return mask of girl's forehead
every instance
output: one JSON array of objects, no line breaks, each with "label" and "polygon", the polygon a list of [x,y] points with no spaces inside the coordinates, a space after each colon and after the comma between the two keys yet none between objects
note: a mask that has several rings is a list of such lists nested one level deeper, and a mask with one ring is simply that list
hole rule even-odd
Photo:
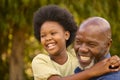
[{"label": "girl's forehead", "polygon": [[40,31],[42,33],[53,31],[64,31],[64,29],[59,23],[51,21],[47,22],[46,22],[42,24]]}]

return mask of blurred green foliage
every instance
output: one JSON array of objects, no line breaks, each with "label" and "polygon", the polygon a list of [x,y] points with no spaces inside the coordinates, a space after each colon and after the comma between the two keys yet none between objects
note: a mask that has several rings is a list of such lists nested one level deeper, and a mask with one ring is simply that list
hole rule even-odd
[{"label": "blurred green foliage", "polygon": [[[10,80],[10,77],[14,77],[15,76],[10,76],[11,72],[10,68],[9,68],[12,64],[10,63],[11,55],[17,55],[14,53],[14,42],[13,42],[16,36],[23,40],[24,48],[20,50],[24,50],[18,54],[23,54],[23,57],[21,58],[23,62],[23,69],[20,70],[22,70],[23,78],[26,80],[33,80],[33,77],[31,69],[31,62],[34,56],[39,53],[46,53],[40,44],[34,37],[33,28],[33,24],[32,20],[34,12],[35,11],[42,6],[51,4],[55,4],[68,9],[73,15],[77,24],[80,25],[81,22],[85,19],[92,16],[99,16],[103,17],[109,21],[111,25],[112,31],[113,43],[110,51],[112,55],[116,55],[120,56],[119,49],[120,51],[120,44],[119,46],[120,39],[120,35],[119,37],[120,31],[120,16],[120,0],[78,0],[0,0],[0,47],[1,45],[0,52],[0,76],[1,80]],[[22,32],[22,34],[20,33],[18,34],[17,32]],[[13,59],[16,56],[12,56]],[[17,49],[17,46],[15,46],[16,47],[15,49]],[[17,66],[19,65],[15,65],[13,66]],[[18,73],[17,70],[16,73]],[[19,39],[18,42],[19,44]],[[16,80],[18,79],[13,79]]]}]

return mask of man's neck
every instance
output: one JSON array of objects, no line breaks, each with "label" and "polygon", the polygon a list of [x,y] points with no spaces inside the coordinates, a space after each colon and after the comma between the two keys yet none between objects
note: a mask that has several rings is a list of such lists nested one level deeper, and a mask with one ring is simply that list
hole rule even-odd
[{"label": "man's neck", "polygon": [[104,55],[100,60],[100,61],[106,58],[110,58],[111,57],[110,53],[108,53]]}]

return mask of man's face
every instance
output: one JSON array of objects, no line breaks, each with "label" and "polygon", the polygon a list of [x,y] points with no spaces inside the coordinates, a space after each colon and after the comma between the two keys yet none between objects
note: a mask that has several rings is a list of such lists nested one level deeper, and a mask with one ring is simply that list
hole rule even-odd
[{"label": "man's face", "polygon": [[102,59],[103,57],[106,53],[108,49],[108,47],[106,47],[106,39],[102,32],[101,32],[96,25],[93,30],[93,25],[91,25],[89,26],[84,28],[80,28],[77,33],[76,35],[74,47],[76,53],[79,60],[79,62],[82,67],[86,67],[93,62],[95,63],[96,62]]}]

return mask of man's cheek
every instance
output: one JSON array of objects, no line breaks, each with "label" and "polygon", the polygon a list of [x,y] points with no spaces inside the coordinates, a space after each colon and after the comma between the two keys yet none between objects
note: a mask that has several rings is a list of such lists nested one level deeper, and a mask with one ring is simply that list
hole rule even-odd
[{"label": "man's cheek", "polygon": [[74,46],[74,49],[76,53],[79,51],[79,47],[78,46]]}]

